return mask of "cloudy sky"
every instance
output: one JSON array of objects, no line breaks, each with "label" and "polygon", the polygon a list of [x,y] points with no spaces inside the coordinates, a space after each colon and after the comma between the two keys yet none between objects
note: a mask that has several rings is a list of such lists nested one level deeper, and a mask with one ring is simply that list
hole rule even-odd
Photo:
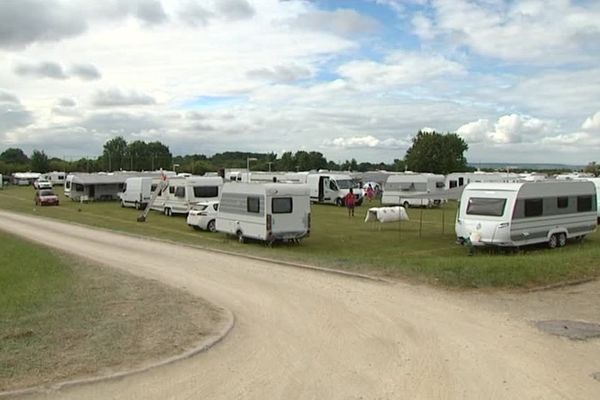
[{"label": "cloudy sky", "polygon": [[388,161],[402,157],[418,129],[457,132],[469,143],[469,162],[555,162],[583,164],[600,158],[600,2],[595,0],[512,1],[414,0],[315,1],[287,0],[0,0],[0,152],[9,147],[44,150],[52,156],[67,157],[98,156],[105,141],[119,134],[129,140],[163,141],[174,154],[212,153],[230,150],[268,152],[316,150],[335,162],[355,157],[360,161]]}]

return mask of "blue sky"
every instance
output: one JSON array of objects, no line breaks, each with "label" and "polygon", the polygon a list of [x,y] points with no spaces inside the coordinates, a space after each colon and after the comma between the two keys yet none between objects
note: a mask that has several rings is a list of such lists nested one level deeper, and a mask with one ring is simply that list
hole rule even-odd
[{"label": "blue sky", "polygon": [[161,140],[176,154],[222,152],[227,150],[277,152],[316,149],[332,160],[390,161],[402,157],[419,129],[458,133],[469,144],[468,159],[479,162],[559,162],[581,164],[600,159],[600,2],[587,1],[415,0],[316,1],[240,0],[140,0],[101,2],[90,0],[25,0],[0,1],[0,125],[0,150],[17,146],[28,152],[41,148],[51,155],[76,157],[99,155],[104,142],[119,134],[130,140]]}]

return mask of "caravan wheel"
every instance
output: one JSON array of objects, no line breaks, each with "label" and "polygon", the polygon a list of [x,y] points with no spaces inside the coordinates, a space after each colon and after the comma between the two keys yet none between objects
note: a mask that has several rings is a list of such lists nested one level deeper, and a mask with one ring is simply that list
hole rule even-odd
[{"label": "caravan wheel", "polygon": [[556,234],[554,234],[549,238],[548,243],[548,247],[552,249],[556,248],[558,244],[558,238]]},{"label": "caravan wheel", "polygon": [[239,243],[243,244],[245,241],[243,234],[241,230],[238,230],[236,233],[236,235],[238,239]]},{"label": "caravan wheel", "polygon": [[164,215],[168,216],[172,216],[172,212],[170,208],[165,208],[164,211]]},{"label": "caravan wheel", "polygon": [[567,241],[567,238],[565,233],[562,233],[558,234],[558,247],[562,247],[566,245]]}]

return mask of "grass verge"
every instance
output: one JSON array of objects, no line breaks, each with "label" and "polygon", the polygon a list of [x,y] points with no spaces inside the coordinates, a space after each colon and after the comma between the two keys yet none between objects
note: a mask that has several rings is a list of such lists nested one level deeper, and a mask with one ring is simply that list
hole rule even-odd
[{"label": "grass verge", "polygon": [[224,235],[193,231],[187,227],[183,217],[168,217],[152,211],[146,223],[135,222],[139,211],[120,208],[117,202],[101,202],[85,204],[74,203],[62,195],[62,189],[56,189],[61,198],[61,207],[33,208],[33,188],[9,187],[0,192],[0,208],[58,219],[135,234],[280,260],[297,262],[410,280],[451,287],[531,287],[600,276],[600,233],[589,235],[583,243],[571,243],[560,249],[531,248],[515,253],[483,251],[472,257],[468,257],[467,250],[455,244],[454,223],[456,203],[451,202],[439,209],[408,209],[411,221],[384,225],[363,223],[368,204],[356,209],[356,217],[348,218],[345,209],[332,206],[312,205],[312,235],[299,246],[282,244],[269,249],[260,243],[240,244]]},{"label": "grass verge", "polygon": [[202,300],[181,291],[172,289],[155,282],[134,277],[108,268],[95,266],[83,261],[16,238],[0,231],[0,391],[13,390],[76,378],[124,370],[141,365],[146,361],[158,359],[180,353],[196,344],[213,331],[221,316],[221,311]]}]

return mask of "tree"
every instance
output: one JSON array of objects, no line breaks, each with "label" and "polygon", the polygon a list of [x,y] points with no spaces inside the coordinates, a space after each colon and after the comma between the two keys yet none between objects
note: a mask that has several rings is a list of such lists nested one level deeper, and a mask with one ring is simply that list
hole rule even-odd
[{"label": "tree", "polygon": [[600,174],[600,165],[599,165],[595,162],[590,162],[585,168],[584,166],[583,172],[587,173],[591,173],[597,176]]},{"label": "tree", "polygon": [[49,171],[50,165],[49,160],[46,154],[42,151],[34,150],[31,157],[31,167],[33,171],[41,173],[45,173]]},{"label": "tree", "polygon": [[9,148],[0,154],[0,160],[7,163],[16,164],[28,164],[30,160],[24,152],[19,148]]},{"label": "tree", "polygon": [[106,142],[104,145],[102,160],[105,167],[108,171],[111,171],[123,169],[127,169],[128,165],[127,161],[127,143],[120,135]]},{"label": "tree", "polygon": [[464,153],[469,147],[464,140],[454,133],[441,134],[436,132],[425,132],[419,131],[412,141],[412,145],[407,151],[405,157],[405,162],[408,169],[417,172],[428,172],[440,174],[447,174],[452,172],[463,171],[467,169],[467,162]]}]

